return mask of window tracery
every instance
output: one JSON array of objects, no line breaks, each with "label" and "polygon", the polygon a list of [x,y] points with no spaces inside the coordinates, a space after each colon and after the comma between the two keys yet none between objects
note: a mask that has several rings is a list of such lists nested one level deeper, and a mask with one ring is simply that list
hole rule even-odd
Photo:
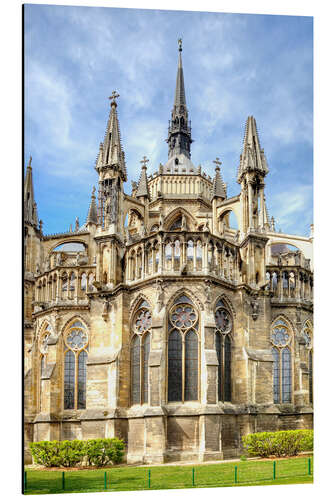
[{"label": "window tracery", "polygon": [[230,314],[222,300],[219,300],[216,305],[215,312],[215,323],[216,327],[215,334],[215,345],[218,362],[218,378],[217,382],[218,386],[218,401],[231,401],[232,394],[231,393],[231,361],[232,363],[231,354],[231,344],[232,320]]},{"label": "window tracery", "polygon": [[148,377],[149,373],[149,359],[151,336],[151,328],[152,322],[151,309],[147,301],[143,300],[134,315],[132,323],[132,331],[134,334],[131,341],[130,353],[131,363],[131,404],[143,404],[148,403],[149,385]]},{"label": "window tracery", "polygon": [[74,320],[67,328],[64,334],[64,409],[84,409],[86,406],[86,368],[88,352],[88,333],[83,323],[79,320]]},{"label": "window tracery", "polygon": [[291,403],[292,397],[292,353],[291,349],[292,339],[292,334],[289,324],[282,318],[278,318],[273,324],[271,330],[271,337],[273,361],[273,391],[274,403]]},{"label": "window tracery", "polygon": [[199,360],[198,335],[198,329],[199,315],[192,302],[186,295],[180,295],[174,302],[169,312],[168,319],[168,402],[185,401],[193,401],[198,400]]},{"label": "window tracery", "polygon": [[308,373],[309,395],[309,403],[313,405],[313,327],[311,321],[307,320],[304,325],[302,330],[302,334],[305,341],[305,346],[308,351],[307,358],[308,356]]}]

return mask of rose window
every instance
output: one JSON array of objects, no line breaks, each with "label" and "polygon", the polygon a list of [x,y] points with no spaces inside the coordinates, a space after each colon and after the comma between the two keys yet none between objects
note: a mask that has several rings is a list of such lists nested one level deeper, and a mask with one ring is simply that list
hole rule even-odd
[{"label": "rose window", "polygon": [[186,329],[194,326],[197,320],[197,315],[194,309],[191,305],[187,304],[180,304],[175,307],[172,311],[170,317],[172,324],[176,327],[182,329]]},{"label": "rose window", "polygon": [[231,331],[231,327],[232,325],[230,316],[226,309],[222,308],[218,308],[215,313],[215,319],[217,327],[222,333],[227,333]]},{"label": "rose window", "polygon": [[287,345],[290,340],[290,336],[288,332],[288,327],[286,323],[284,321],[280,320],[280,321],[276,322],[273,328],[271,335],[271,340],[274,345],[279,346],[283,346]]},{"label": "rose window", "polygon": [[77,350],[81,349],[86,346],[88,342],[88,338],[87,333],[80,329],[74,328],[76,329],[71,329],[67,336],[66,340],[66,344],[73,350]]},{"label": "rose window", "polygon": [[152,321],[151,314],[150,310],[144,309],[140,309],[137,314],[135,321],[135,326],[136,330],[140,333],[143,333],[150,329]]}]

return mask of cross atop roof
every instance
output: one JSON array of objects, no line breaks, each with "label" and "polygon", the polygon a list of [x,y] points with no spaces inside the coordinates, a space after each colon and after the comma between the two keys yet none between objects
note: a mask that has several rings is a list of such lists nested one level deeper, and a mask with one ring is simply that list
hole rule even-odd
[{"label": "cross atop roof", "polygon": [[114,103],[116,103],[116,97],[117,99],[120,95],[114,90],[109,98],[111,100],[111,104]]},{"label": "cross atop roof", "polygon": [[144,167],[146,168],[146,164],[150,161],[149,160],[146,156],[143,156],[143,158],[140,162],[143,166]]},{"label": "cross atop roof", "polygon": [[216,159],[212,162],[216,164],[216,168],[219,168],[222,163],[218,157],[216,157]]}]

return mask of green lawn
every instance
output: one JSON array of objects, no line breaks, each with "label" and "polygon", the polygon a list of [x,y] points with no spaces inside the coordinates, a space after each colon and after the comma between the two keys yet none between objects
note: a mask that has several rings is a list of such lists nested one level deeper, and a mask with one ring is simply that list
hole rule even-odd
[{"label": "green lawn", "polygon": [[[276,460],[275,479],[273,477],[273,461],[251,461],[226,463],[207,465],[198,465],[194,467],[194,487],[193,482],[193,466],[128,467],[128,466],[94,470],[70,471],[65,472],[65,489],[63,490],[61,471],[51,471],[27,469],[26,477],[27,481],[25,494],[34,494],[105,491],[104,480],[107,473],[107,491],[141,490],[149,488],[149,469],[150,471],[150,489],[165,489],[203,487],[213,487],[251,485],[313,483],[313,465],[311,457],[311,474],[309,474],[308,463],[308,458],[302,458]],[[237,470],[235,474],[235,465]]]}]

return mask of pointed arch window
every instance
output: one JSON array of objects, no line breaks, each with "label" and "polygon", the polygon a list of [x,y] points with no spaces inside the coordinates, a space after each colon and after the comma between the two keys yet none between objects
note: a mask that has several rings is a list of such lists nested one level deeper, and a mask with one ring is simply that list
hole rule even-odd
[{"label": "pointed arch window", "polygon": [[134,316],[132,324],[132,331],[133,335],[131,341],[130,351],[131,367],[131,404],[143,404],[148,403],[149,397],[149,359],[151,339],[151,323],[152,325],[151,309],[149,305],[146,301],[142,301]]},{"label": "pointed arch window", "polygon": [[180,216],[178,217],[177,217],[175,221],[171,225],[169,230],[172,231],[177,231],[181,229],[182,225],[182,217]]},{"label": "pointed arch window", "polygon": [[284,403],[291,403],[292,399],[292,352],[291,348],[292,340],[292,334],[291,329],[287,322],[282,318],[278,318],[273,324],[271,330],[271,337],[273,361],[273,399],[275,404]]},{"label": "pointed arch window", "polygon": [[199,355],[198,324],[199,316],[191,301],[185,294],[176,299],[169,312],[168,321],[168,402],[185,401],[195,401],[199,399]]},{"label": "pointed arch window", "polygon": [[47,365],[48,341],[51,334],[51,327],[47,322],[43,327],[40,335],[39,346],[40,356],[39,361],[40,359],[39,380],[39,411],[42,411],[42,403],[43,383],[42,381],[44,376]]},{"label": "pointed arch window", "polygon": [[215,334],[215,345],[218,362],[218,375],[217,379],[218,389],[218,401],[231,401],[232,394],[231,387],[232,383],[231,376],[231,364],[232,360],[231,355],[231,344],[232,320],[229,312],[222,301],[220,300],[216,303],[215,314],[215,323],[216,327]]},{"label": "pointed arch window", "polygon": [[305,341],[305,347],[308,352],[307,356],[308,358],[308,375],[309,397],[309,403],[313,405],[313,327],[311,321],[307,320],[304,325],[302,330],[302,334]]},{"label": "pointed arch window", "polygon": [[88,334],[85,326],[80,320],[74,320],[66,329],[64,335],[64,409],[86,409],[86,370],[88,351]]}]

